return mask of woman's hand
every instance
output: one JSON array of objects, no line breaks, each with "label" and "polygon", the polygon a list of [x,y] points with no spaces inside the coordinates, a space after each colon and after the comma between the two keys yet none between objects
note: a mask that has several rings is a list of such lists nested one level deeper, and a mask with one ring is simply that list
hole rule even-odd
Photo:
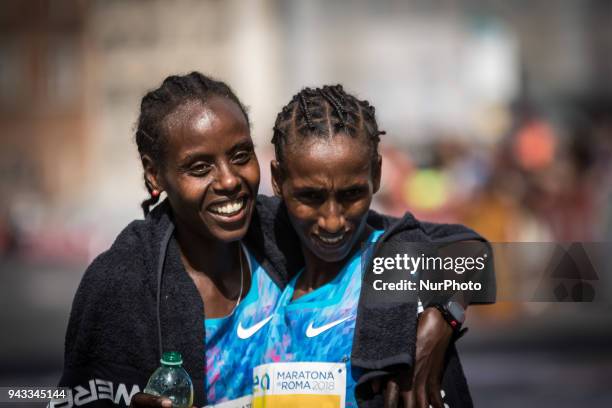
[{"label": "woman's hand", "polygon": [[385,407],[395,408],[399,406],[399,400],[403,401],[403,406],[409,408],[428,408],[430,405],[435,408],[444,408],[441,395],[441,383],[444,365],[445,354],[452,335],[452,329],[436,308],[427,308],[419,317],[417,333],[416,350],[416,360],[413,371],[403,370],[389,380],[384,391]]},{"label": "woman's hand", "polygon": [[170,399],[164,397],[156,396],[140,392],[134,395],[131,400],[130,408],[172,408],[172,403]]}]

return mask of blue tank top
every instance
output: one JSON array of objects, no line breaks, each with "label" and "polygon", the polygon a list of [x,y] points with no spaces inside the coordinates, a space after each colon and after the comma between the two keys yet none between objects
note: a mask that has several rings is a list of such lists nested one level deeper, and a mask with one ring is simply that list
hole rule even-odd
[{"label": "blue tank top", "polygon": [[206,393],[209,405],[238,407],[249,405],[252,397],[252,368],[261,360],[263,353],[263,348],[268,332],[267,328],[281,294],[281,290],[268,275],[264,269],[248,251],[243,247],[247,257],[252,278],[249,292],[230,315],[221,318],[205,319],[206,367]]},{"label": "blue tank top", "polygon": [[[357,407],[354,391],[358,374],[351,366],[351,355],[357,310],[362,281],[362,249],[353,255],[332,281],[292,301],[296,283],[301,273],[294,277],[281,295],[273,318],[268,327],[268,333],[260,365],[254,369],[253,407],[310,407],[314,406],[337,407]],[[382,235],[383,231],[374,231],[367,241],[374,242]]]}]

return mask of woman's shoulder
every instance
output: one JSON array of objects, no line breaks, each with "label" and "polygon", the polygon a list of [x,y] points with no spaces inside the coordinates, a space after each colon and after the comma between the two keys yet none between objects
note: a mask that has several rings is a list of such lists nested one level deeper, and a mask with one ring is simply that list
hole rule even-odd
[{"label": "woman's shoulder", "polygon": [[437,242],[456,241],[463,241],[470,240],[483,241],[484,239],[482,236],[472,229],[462,224],[454,223],[437,223],[425,221],[419,221],[420,226],[428,237]]},{"label": "woman's shoulder", "polygon": [[112,265],[129,263],[140,258],[140,254],[144,252],[150,252],[150,247],[153,240],[152,239],[146,220],[134,220],[124,227],[112,243],[108,249],[98,255],[93,261],[91,266],[102,267],[106,265],[110,266]]},{"label": "woman's shoulder", "polygon": [[93,297],[98,295],[103,296],[112,292],[119,287],[119,283],[122,282],[129,287],[133,287],[131,280],[135,280],[134,275],[146,269],[139,254],[142,252],[142,245],[129,229],[133,227],[132,223],[122,231],[112,244],[110,248],[98,255],[90,264],[85,271],[80,283],[78,292],[88,298]]},{"label": "woman's shoulder", "polygon": [[144,283],[148,281],[156,264],[160,246],[165,231],[171,223],[167,218],[159,217],[159,210],[155,214],[151,214],[142,220],[135,220],[131,222],[121,231],[108,249],[97,256],[88,267],[83,276],[80,287],[82,289],[91,288],[97,293],[101,293],[107,290],[123,292],[142,287]]},{"label": "woman's shoulder", "polygon": [[132,222],[123,229],[108,250],[97,256],[86,269],[73,300],[69,323],[66,335],[66,364],[70,366],[80,366],[85,365],[95,367],[102,361],[140,361],[137,352],[133,349],[129,337],[133,335],[145,338],[154,336],[153,326],[141,322],[149,321],[155,306],[155,282],[154,275],[145,258],[152,244],[148,238],[147,219]]},{"label": "woman's shoulder", "polygon": [[385,231],[384,240],[419,242],[423,241],[443,243],[469,240],[484,241],[483,237],[473,230],[463,224],[438,223],[420,220],[410,213],[406,212],[403,217],[399,218],[389,216],[370,211],[368,218],[368,223],[377,229],[381,229]]}]

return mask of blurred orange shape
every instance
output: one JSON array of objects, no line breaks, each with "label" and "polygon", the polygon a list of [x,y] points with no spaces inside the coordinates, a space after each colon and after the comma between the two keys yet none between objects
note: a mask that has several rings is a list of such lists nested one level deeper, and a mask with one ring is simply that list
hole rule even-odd
[{"label": "blurred orange shape", "polygon": [[520,166],[526,170],[536,170],[544,168],[550,165],[554,158],[557,142],[557,138],[551,126],[547,123],[540,120],[527,123],[522,129],[517,132],[514,147],[514,154]]}]

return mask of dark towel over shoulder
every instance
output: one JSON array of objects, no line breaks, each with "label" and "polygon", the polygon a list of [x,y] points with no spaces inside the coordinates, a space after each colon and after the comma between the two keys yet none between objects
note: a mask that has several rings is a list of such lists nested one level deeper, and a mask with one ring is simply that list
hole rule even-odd
[{"label": "dark towel over shoulder", "polygon": [[[87,269],[74,298],[65,343],[64,368],[59,385],[69,388],[69,397],[53,406],[60,407],[82,406],[93,407],[106,407],[127,406],[133,394],[142,390],[150,374],[158,367],[160,355],[157,322],[157,266],[161,259],[163,267],[160,301],[160,313],[163,349],[181,352],[183,359],[183,365],[190,374],[194,384],[196,407],[205,405],[204,385],[206,376],[205,357],[204,305],[194,283],[186,272],[181,260],[178,243],[171,237],[164,257],[161,249],[165,234],[173,227],[172,215],[168,202],[162,202],[143,220],[132,221],[119,235],[109,250],[98,256]],[[289,271],[297,270],[302,258],[297,238],[287,221],[274,219],[286,213],[279,211],[279,200],[265,197],[258,197],[255,213],[245,243],[273,280],[282,288],[288,279]]]},{"label": "dark towel over shoulder", "polygon": [[[398,302],[382,304],[370,301],[362,288],[358,312],[352,355],[352,365],[362,370],[356,393],[360,406],[369,407],[382,406],[382,398],[371,394],[369,387],[369,381],[374,378],[385,377],[394,372],[398,367],[409,368],[413,365],[416,348],[417,314],[417,305],[414,299]],[[477,241],[486,242],[483,237],[464,226],[453,224],[439,224],[420,222],[409,213],[400,219],[383,216],[371,211],[368,218],[368,224],[374,228],[386,231],[376,244],[374,255],[384,249],[387,253],[401,253],[403,247],[412,243],[450,243],[462,241]],[[448,351],[443,384],[446,394],[445,401],[451,407],[471,407],[472,403],[467,383],[455,348],[453,344]],[[482,281],[492,294],[489,298],[494,299],[495,278],[491,268]],[[424,307],[428,307],[428,302],[424,301]]]}]

